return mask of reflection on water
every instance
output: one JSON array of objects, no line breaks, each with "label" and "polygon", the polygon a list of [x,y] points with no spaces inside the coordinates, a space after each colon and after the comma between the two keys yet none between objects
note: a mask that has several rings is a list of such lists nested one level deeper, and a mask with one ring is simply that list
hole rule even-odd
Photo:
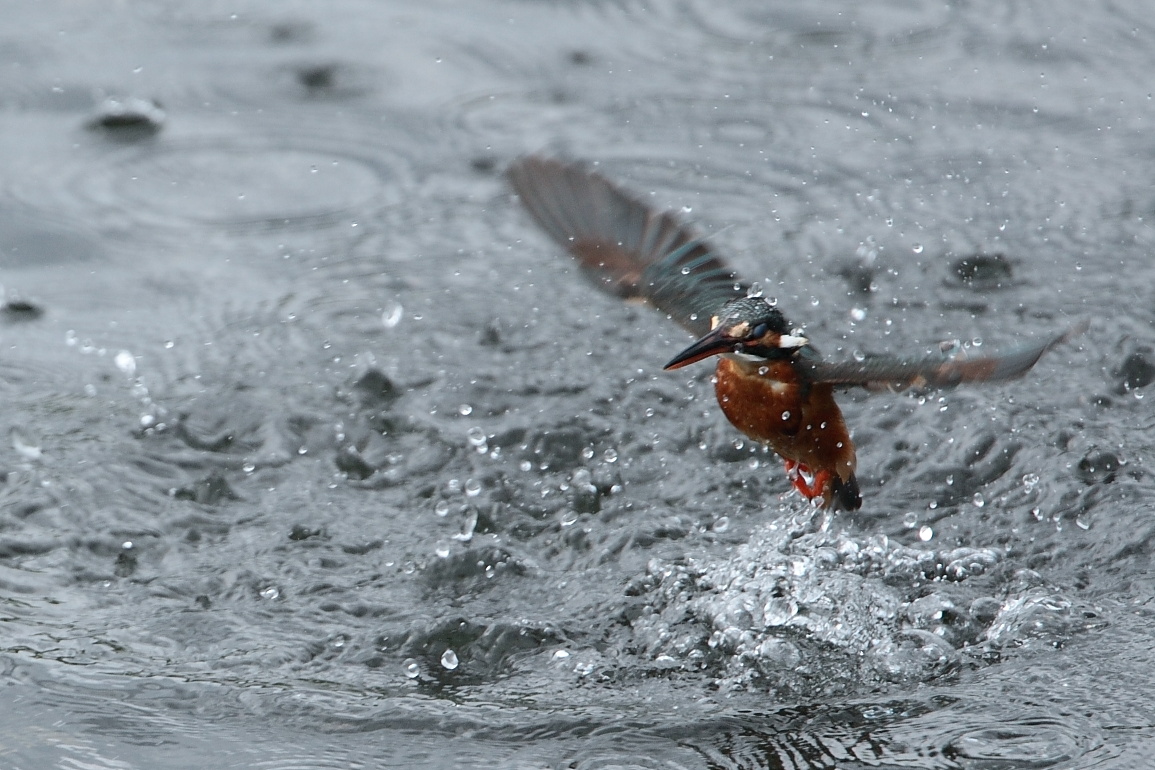
[{"label": "reflection on water", "polygon": [[[1,38],[0,337],[0,618],[3,622],[0,754],[10,766],[183,767],[212,760],[229,767],[1124,767],[1150,755],[1147,520],[1151,504],[1145,391],[1152,379],[1150,61],[1141,8],[986,4],[925,8],[903,4],[507,3],[470,14],[449,5],[346,2],[336,5],[142,3],[88,12],[63,3],[23,7]],[[831,354],[1010,347],[1092,317],[1091,331],[1016,384],[951,392],[848,399],[866,503],[860,516],[823,517],[787,494],[776,457],[739,439],[714,407],[707,371],[660,372],[684,337],[661,318],[594,293],[532,228],[500,178],[510,158],[541,149],[587,159],[646,198],[692,220]]]}]

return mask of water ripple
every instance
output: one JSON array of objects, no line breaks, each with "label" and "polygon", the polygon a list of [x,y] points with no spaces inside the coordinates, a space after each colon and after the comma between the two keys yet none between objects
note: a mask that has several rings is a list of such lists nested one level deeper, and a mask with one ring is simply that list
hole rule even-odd
[{"label": "water ripple", "polygon": [[182,227],[190,223],[242,230],[257,228],[311,228],[331,226],[389,198],[383,192],[391,182],[387,166],[378,158],[362,157],[339,151],[255,142],[242,144],[226,141],[134,152],[80,182],[78,189],[91,206],[155,226]]}]

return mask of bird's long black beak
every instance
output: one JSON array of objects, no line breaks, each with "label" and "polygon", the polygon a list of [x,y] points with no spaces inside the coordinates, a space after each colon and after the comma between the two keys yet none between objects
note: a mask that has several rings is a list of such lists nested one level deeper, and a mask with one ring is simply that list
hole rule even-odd
[{"label": "bird's long black beak", "polygon": [[753,350],[763,348],[790,350],[802,347],[809,343],[808,338],[792,334],[769,334],[752,341],[747,341],[730,336],[726,327],[719,326],[702,337],[676,356],[663,367],[666,370],[676,369],[697,362],[713,355],[731,352],[741,351],[744,345],[754,345]]},{"label": "bird's long black beak", "polygon": [[725,328],[720,326],[702,337],[677,355],[664,366],[665,370],[677,369],[721,353],[728,352],[734,349],[736,341],[725,333]]}]

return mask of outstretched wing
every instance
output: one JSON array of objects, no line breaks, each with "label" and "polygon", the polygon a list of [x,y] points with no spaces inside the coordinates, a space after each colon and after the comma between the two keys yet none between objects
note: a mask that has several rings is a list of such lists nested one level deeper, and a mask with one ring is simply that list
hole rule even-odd
[{"label": "outstretched wing", "polygon": [[509,182],[535,221],[575,258],[587,276],[601,289],[622,299],[643,301],[662,311],[698,337],[710,331],[710,318],[729,300],[746,295],[747,287],[702,239],[670,213],[654,211],[595,172],[551,158],[529,156],[513,162],[507,173]]},{"label": "outstretched wing", "polygon": [[886,356],[868,356],[863,361],[829,362],[813,358],[799,361],[798,370],[810,381],[847,387],[861,386],[871,390],[917,388],[947,388],[970,382],[995,382],[1013,379],[1024,374],[1050,349],[1085,331],[1087,326],[1085,322],[1040,344],[1014,350],[999,355],[976,357],[905,359]]}]

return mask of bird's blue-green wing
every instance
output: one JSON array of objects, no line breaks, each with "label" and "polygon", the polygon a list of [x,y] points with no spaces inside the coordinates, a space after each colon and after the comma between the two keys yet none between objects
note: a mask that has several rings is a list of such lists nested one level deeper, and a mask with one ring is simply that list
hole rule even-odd
[{"label": "bird's blue-green wing", "polygon": [[825,361],[814,355],[803,356],[798,363],[798,369],[809,381],[845,387],[859,386],[872,390],[918,388],[941,389],[973,382],[999,382],[1019,377],[1031,369],[1044,354],[1056,346],[1083,332],[1087,328],[1084,322],[1041,343],[1012,350],[1001,354],[986,356],[931,357],[916,359],[886,356],[868,356],[861,360],[833,362]]},{"label": "bird's blue-green wing", "polygon": [[653,210],[600,175],[579,165],[539,156],[528,156],[513,162],[507,173],[509,182],[534,220],[576,259],[586,275],[602,290],[624,299],[642,301],[663,312],[695,335],[701,336],[710,330],[710,318],[729,300],[747,295],[748,287],[702,239],[670,213]]}]

